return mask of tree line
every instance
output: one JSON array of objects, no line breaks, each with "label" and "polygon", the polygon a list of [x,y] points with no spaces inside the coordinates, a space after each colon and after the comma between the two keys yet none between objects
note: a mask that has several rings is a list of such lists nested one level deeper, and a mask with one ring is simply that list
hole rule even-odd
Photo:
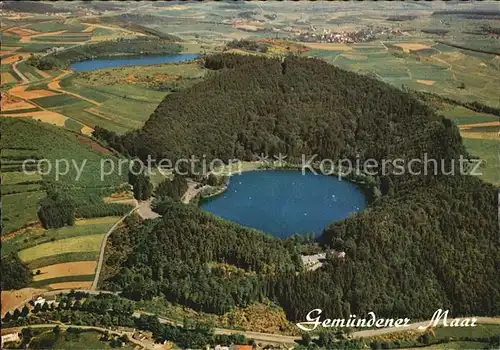
[{"label": "tree line", "polygon": [[172,42],[171,38],[164,39],[150,36],[131,39],[122,38],[91,44],[81,45],[56,52],[50,54],[42,57],[32,56],[26,62],[42,70],[48,70],[67,66],[74,62],[101,57],[109,57],[119,55],[139,55],[143,56],[154,55],[167,55],[181,52],[182,46]]}]

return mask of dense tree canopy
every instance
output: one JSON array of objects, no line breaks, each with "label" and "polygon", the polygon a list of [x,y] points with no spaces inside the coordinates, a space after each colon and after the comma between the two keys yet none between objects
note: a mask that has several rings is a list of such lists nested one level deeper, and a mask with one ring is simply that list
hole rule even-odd
[{"label": "dense tree canopy", "polygon": [[27,266],[22,263],[17,254],[13,254],[6,257],[2,258],[1,263],[1,290],[20,289],[28,286],[31,281],[32,277],[31,272]]}]

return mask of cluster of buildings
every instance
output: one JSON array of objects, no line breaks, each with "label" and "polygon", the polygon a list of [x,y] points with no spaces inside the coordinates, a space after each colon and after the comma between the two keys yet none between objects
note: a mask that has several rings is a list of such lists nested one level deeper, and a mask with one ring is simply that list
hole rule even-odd
[{"label": "cluster of buildings", "polygon": [[342,251],[329,250],[329,251],[312,255],[302,255],[301,258],[303,264],[306,270],[313,271],[318,269],[324,265],[327,260],[336,259],[343,259],[346,257],[346,253]]},{"label": "cluster of buildings", "polygon": [[51,54],[59,52],[64,50],[66,48],[62,47],[52,47],[45,50],[46,54]]},{"label": "cluster of buildings", "polygon": [[351,43],[364,42],[368,41],[375,40],[377,35],[381,34],[382,35],[391,31],[386,29],[366,28],[350,32],[343,31],[341,32],[333,32],[329,29],[325,29],[320,33],[313,31],[301,32],[296,34],[296,40],[304,42],[314,42],[347,43]]}]

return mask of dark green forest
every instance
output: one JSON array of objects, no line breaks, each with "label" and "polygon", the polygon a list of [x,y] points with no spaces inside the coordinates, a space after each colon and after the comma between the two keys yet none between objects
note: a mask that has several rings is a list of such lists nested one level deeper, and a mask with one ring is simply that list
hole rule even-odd
[{"label": "dark green forest", "polygon": [[[105,278],[102,287],[111,290],[122,290],[122,295],[135,300],[150,299],[155,296],[164,295],[170,301],[190,306],[194,309],[219,314],[227,312],[234,306],[247,306],[254,301],[262,301],[266,296],[261,276],[275,275],[289,273],[293,274],[300,270],[300,258],[292,245],[264,234],[209,215],[195,207],[164,201],[154,209],[164,216],[159,220],[148,221],[142,224],[137,217],[126,219],[126,226],[112,234],[108,241],[109,245],[104,273]],[[233,265],[239,268],[237,272],[227,275],[221,267],[211,263],[220,263]]]},{"label": "dark green forest", "polygon": [[[458,170],[456,161],[461,155],[468,156],[455,123],[437,114],[414,95],[396,89],[376,80],[339,69],[318,60],[290,57],[283,60],[226,54],[204,57],[205,67],[217,71],[211,78],[187,89],[167,96],[141,130],[121,136],[101,132],[109,145],[120,152],[145,159],[148,154],[157,159],[165,157],[171,159],[206,154],[208,158],[252,160],[255,155],[286,153],[292,161],[302,154],[318,154],[318,158],[343,159],[422,159],[424,153],[443,164],[443,168],[420,175],[378,174],[375,178],[380,184],[381,195],[364,211],[327,227],[318,242],[322,247],[346,251],[345,259],[334,259],[318,270],[309,273],[302,270],[298,252],[300,248],[294,240],[281,240],[216,218],[194,207],[162,201],[154,208],[164,217],[143,222],[130,218],[124,227],[111,235],[102,287],[123,291],[124,296],[134,299],[147,299],[162,295],[168,300],[199,310],[221,314],[233,307],[269,299],[282,306],[290,320],[303,320],[308,311],[320,307],[330,318],[355,314],[360,316],[372,311],[381,317],[403,317],[428,319],[437,308],[449,309],[452,315],[496,315],[500,313],[500,270],[497,211],[497,188],[475,177],[460,174],[446,175],[445,171]],[[219,264],[233,265],[238,268],[238,273],[226,274]]]},{"label": "dark green forest", "polygon": [[25,287],[30,283],[32,279],[32,275],[30,270],[19,258],[16,254],[12,254],[1,259],[0,269],[1,283],[1,290],[20,289]]}]

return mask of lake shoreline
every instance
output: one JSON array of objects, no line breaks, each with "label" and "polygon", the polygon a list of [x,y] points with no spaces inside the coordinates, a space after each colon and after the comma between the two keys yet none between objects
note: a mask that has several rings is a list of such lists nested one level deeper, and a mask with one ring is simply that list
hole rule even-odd
[{"label": "lake shoreline", "polygon": [[[281,166],[263,166],[263,164],[258,162],[241,162],[245,165],[236,172],[231,171],[225,176],[228,176],[228,181],[224,188],[219,191],[204,197],[198,199],[198,206],[201,206],[205,201],[213,199],[219,196],[225,192],[229,186],[229,183],[234,175],[238,175],[249,172],[256,171],[301,171],[302,167],[298,165],[288,164]],[[373,202],[372,198],[373,194],[373,186],[368,185],[365,180],[367,175],[343,175],[337,172],[331,174],[320,174],[324,176],[335,176],[340,180],[349,182],[356,185],[363,193],[365,195],[367,207]],[[311,168],[319,173],[321,173],[319,167],[312,165]],[[313,171],[307,170],[309,172]]]},{"label": "lake shoreline", "polygon": [[[319,235],[330,223],[344,219],[367,208],[368,204],[363,190],[357,184],[324,175],[318,177],[313,172],[309,171],[303,176],[297,171],[298,167],[283,166],[271,168],[247,168],[241,172],[242,179],[231,177],[229,181],[239,181],[235,183],[231,182],[227,185],[204,187],[214,192],[204,196],[202,190],[199,195],[197,205],[202,209],[214,215],[239,224],[259,230],[280,238],[285,238],[296,233],[314,232]],[[265,171],[269,173],[265,175],[256,174]]]},{"label": "lake shoreline", "polygon": [[200,57],[200,55],[196,53],[176,53],[160,54],[145,54],[141,55],[133,54],[123,54],[99,56],[94,57],[72,62],[69,64],[69,68],[74,72],[88,72],[99,69],[128,67],[135,66],[143,66],[167,64],[185,64],[183,63],[194,61]]}]

